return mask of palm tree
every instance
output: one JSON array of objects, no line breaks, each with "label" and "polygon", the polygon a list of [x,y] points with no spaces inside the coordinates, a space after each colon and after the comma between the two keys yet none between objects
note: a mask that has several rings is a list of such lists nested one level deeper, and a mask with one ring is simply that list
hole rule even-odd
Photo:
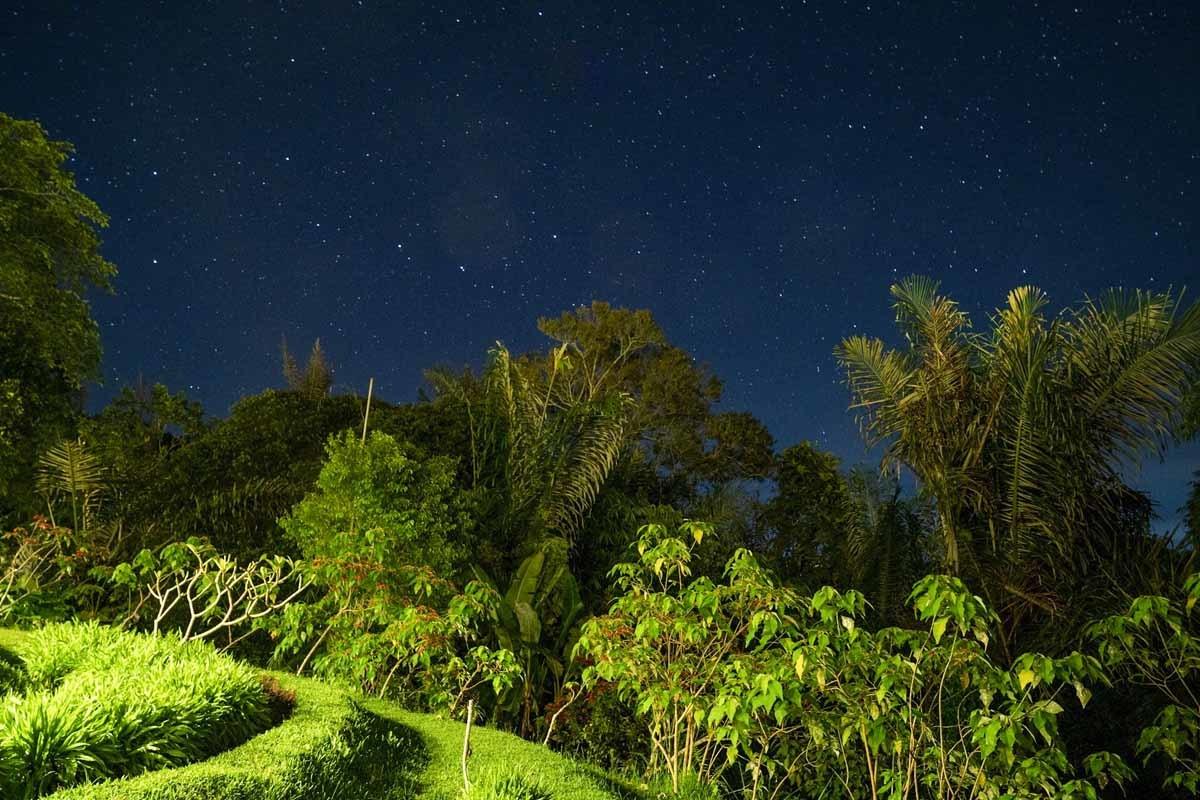
[{"label": "palm tree", "polygon": [[885,624],[896,624],[912,618],[906,599],[913,584],[928,571],[926,540],[927,536],[928,504],[913,498],[904,498],[899,480],[894,473],[859,466],[852,469],[846,477],[847,514],[842,552],[852,583],[867,596],[878,619]]},{"label": "palm tree", "polygon": [[600,491],[627,446],[627,421],[632,402],[627,394],[615,392],[580,397],[565,376],[575,367],[571,345],[557,346],[539,362],[517,363],[502,344],[496,343],[482,377],[434,371],[427,376],[439,395],[457,401],[465,412],[470,435],[470,483],[473,488],[484,488],[496,506],[484,512],[496,529],[490,532],[492,541],[512,554],[549,538],[561,537],[574,547]]},{"label": "palm tree", "polygon": [[879,340],[856,335],[837,348],[867,440],[885,445],[886,460],[910,468],[937,509],[940,557],[946,570],[975,578],[1006,619],[1009,634],[1035,610],[1055,618],[1063,609],[1062,578],[1109,549],[1103,543],[1128,531],[1129,511],[1138,499],[1122,480],[1122,472],[1149,454],[1161,454],[1181,421],[1182,399],[1200,377],[1200,304],[1183,309],[1178,295],[1114,290],[1051,318],[1046,315],[1047,296],[1033,286],[1014,289],[985,332],[972,332],[969,317],[929,279],[914,276],[892,287],[897,323],[908,347],[891,351]]}]

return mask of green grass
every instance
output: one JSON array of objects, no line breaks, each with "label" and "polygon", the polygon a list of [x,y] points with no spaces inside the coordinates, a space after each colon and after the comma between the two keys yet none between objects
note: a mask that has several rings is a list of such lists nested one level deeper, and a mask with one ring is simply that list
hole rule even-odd
[{"label": "green grass", "polygon": [[[239,746],[201,762],[68,789],[45,796],[44,800],[462,800],[461,752],[463,724],[403,710],[387,702],[354,697],[328,684],[273,672],[283,690],[296,693],[293,712],[288,719]],[[603,773],[508,734],[477,726],[472,729],[472,753],[468,766],[474,789],[469,800],[615,800],[630,794],[607,781]],[[20,649],[27,633],[0,629],[0,650]]]},{"label": "green grass", "polygon": [[[515,774],[527,779],[548,793],[553,800],[614,800],[613,787],[605,785],[603,778],[584,767],[541,746],[507,733],[477,726],[472,729],[468,774],[479,789],[486,790],[487,785]],[[416,732],[423,744],[427,755],[423,766],[414,779],[417,800],[459,800],[463,790],[461,761],[464,727],[461,723],[403,710],[392,704],[376,700],[364,700],[366,710],[381,718]]]}]

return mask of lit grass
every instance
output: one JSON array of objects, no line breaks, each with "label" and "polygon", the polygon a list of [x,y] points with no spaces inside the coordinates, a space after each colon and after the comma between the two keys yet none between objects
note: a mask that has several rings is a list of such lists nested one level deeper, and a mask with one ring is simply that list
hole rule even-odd
[{"label": "lit grass", "polygon": [[9,680],[9,692],[0,706],[0,785],[6,798],[36,798],[62,787],[114,778],[199,761],[244,741],[271,725],[269,702],[260,673],[199,643],[183,643],[174,638],[145,636],[96,625],[64,624],[45,627],[14,643],[23,671]]},{"label": "lit grass", "polygon": [[[468,765],[475,797],[505,800],[513,776],[536,792],[548,794],[552,800],[614,800],[613,787],[604,785],[601,777],[579,764],[559,755],[540,745],[503,732],[476,726],[471,732],[471,754]],[[464,727],[461,723],[402,710],[392,704],[375,700],[365,700],[364,707],[373,714],[416,732],[428,753],[425,763],[414,779],[417,800],[461,800],[463,789],[461,761]]]},{"label": "lit grass", "polygon": [[[284,722],[223,753],[200,762],[62,790],[46,796],[42,800],[462,800],[461,756],[463,724],[405,711],[383,701],[357,699],[328,684],[272,672],[282,690],[296,695],[292,713]],[[473,787],[469,800],[614,800],[629,794],[608,783],[603,774],[515,736],[482,727],[472,729],[472,753],[469,764]],[[0,630],[0,649],[20,649],[29,634]],[[53,662],[45,663],[44,674],[54,674]]]}]

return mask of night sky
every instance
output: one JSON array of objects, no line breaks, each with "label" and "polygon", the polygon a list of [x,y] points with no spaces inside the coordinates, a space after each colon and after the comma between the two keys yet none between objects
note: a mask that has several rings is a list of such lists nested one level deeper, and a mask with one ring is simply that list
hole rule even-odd
[{"label": "night sky", "polygon": [[[851,462],[865,457],[830,350],[847,333],[893,334],[887,285],[913,271],[933,275],[979,319],[1019,283],[1036,283],[1062,305],[1111,285],[1200,285],[1200,4],[1047,2],[1009,10],[1004,3],[631,4],[621,7],[560,3],[432,7],[414,3],[8,3],[0,13],[0,111],[41,121],[54,137],[75,142],[80,186],[112,216],[104,253],[120,267],[116,295],[95,300],[106,351],[100,401],[139,374],[185,391],[219,415],[238,397],[278,383],[280,337],[302,353],[318,335],[337,369],[337,390],[363,391],[370,375],[388,400],[413,400],[427,365],[476,363],[497,338],[519,351],[542,343],[535,319],[595,299],[652,310],[672,340],[711,365],[728,387],[722,408],[751,410],[767,423],[780,446],[811,438]],[[1137,483],[1152,490],[1169,525],[1200,453],[1194,444],[1148,466]]]}]

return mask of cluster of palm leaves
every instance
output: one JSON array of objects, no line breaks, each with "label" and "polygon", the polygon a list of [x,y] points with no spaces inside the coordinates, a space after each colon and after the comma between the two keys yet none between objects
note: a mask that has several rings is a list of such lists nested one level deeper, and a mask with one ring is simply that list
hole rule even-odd
[{"label": "cluster of palm leaves", "polygon": [[927,560],[928,504],[917,498],[903,498],[900,482],[894,473],[856,466],[846,477],[846,520],[844,532],[844,551],[851,584],[867,594],[880,621],[886,624],[897,624],[912,619],[907,598],[913,584],[931,570]]},{"label": "cluster of palm leaves", "polygon": [[54,517],[54,507],[61,502],[69,509],[71,526],[74,531],[84,533],[92,527],[101,499],[109,484],[104,466],[100,458],[88,448],[82,439],[61,441],[43,453],[38,463],[38,489],[46,500],[52,523],[58,524]]},{"label": "cluster of palm leaves", "polygon": [[582,397],[573,392],[568,376],[576,366],[571,344],[564,344],[551,350],[542,360],[515,360],[504,346],[498,343],[491,351],[488,365],[480,377],[433,371],[428,376],[438,394],[460,403],[467,417],[470,433],[470,485],[486,491],[496,506],[486,516],[493,527],[494,540],[519,548],[554,536],[574,544],[605,481],[617,465],[626,444],[627,422],[632,403],[626,394],[614,392]]},{"label": "cluster of palm leaves", "polygon": [[986,332],[973,331],[968,316],[930,280],[916,277],[892,287],[897,322],[907,346],[889,350],[881,340],[857,336],[845,340],[837,349],[868,441],[885,444],[887,460],[909,467],[937,508],[940,557],[949,571],[978,578],[990,601],[1004,612],[1010,633],[1031,615],[1061,616],[1068,602],[1063,587],[1113,551],[1113,539],[1147,531],[1147,507],[1122,478],[1146,456],[1161,453],[1181,420],[1183,398],[1200,376],[1200,305],[1183,308],[1178,295],[1115,290],[1055,316],[1047,313],[1047,295],[1031,286],[1014,289]]},{"label": "cluster of palm leaves", "polygon": [[518,689],[499,699],[497,711],[512,717],[523,735],[531,734],[543,703],[561,693],[568,669],[571,638],[585,609],[571,567],[571,554],[578,550],[601,491],[628,451],[633,400],[625,393],[599,389],[578,374],[589,370],[576,346],[566,342],[545,355],[514,359],[503,345],[497,343],[481,376],[432,372],[428,377],[441,398],[457,403],[465,414],[470,432],[469,484],[482,504],[478,518],[492,546],[500,550],[501,558],[482,558],[475,566],[477,577],[496,587],[485,568],[509,578],[491,634],[496,643],[518,655],[524,674]]}]

